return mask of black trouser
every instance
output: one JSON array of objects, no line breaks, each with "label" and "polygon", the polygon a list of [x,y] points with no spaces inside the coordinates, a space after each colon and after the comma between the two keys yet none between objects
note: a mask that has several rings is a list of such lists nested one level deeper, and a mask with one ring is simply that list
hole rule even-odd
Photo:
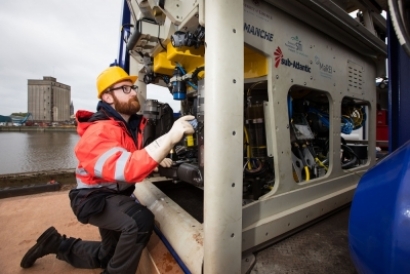
[{"label": "black trouser", "polygon": [[90,217],[89,223],[98,227],[101,235],[101,242],[95,241],[82,241],[81,239],[69,238],[63,241],[57,254],[57,258],[65,261],[77,268],[103,268],[112,274],[135,274],[140,258],[142,251],[147,244],[154,226],[154,215],[144,206],[136,202],[132,197],[120,195],[115,195],[106,199],[106,206],[102,212]]}]

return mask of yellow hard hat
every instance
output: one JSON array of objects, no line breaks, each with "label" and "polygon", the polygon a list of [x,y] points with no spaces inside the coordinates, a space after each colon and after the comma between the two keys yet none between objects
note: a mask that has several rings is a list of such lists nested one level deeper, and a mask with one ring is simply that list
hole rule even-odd
[{"label": "yellow hard hat", "polygon": [[136,76],[131,76],[120,67],[118,66],[112,66],[114,67],[110,67],[102,72],[97,78],[97,84],[98,98],[102,99],[101,98],[102,93],[108,89],[110,87],[117,83],[125,80],[129,80],[133,83],[139,78]]}]

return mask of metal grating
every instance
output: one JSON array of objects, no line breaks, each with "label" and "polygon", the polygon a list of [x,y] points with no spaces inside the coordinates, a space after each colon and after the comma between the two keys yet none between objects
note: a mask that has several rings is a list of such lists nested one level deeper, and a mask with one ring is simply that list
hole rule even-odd
[{"label": "metal grating", "polygon": [[348,91],[362,93],[364,83],[363,78],[363,67],[358,65],[350,60],[349,59],[347,63],[348,75]]}]

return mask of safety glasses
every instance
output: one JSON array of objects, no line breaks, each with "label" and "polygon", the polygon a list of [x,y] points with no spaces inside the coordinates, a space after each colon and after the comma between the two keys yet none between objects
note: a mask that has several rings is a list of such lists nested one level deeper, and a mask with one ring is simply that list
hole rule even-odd
[{"label": "safety glasses", "polygon": [[112,91],[122,89],[122,90],[125,94],[129,94],[131,91],[132,90],[137,91],[138,87],[139,86],[134,85],[130,86],[128,85],[124,85],[119,87],[113,88],[111,88],[110,91]]}]

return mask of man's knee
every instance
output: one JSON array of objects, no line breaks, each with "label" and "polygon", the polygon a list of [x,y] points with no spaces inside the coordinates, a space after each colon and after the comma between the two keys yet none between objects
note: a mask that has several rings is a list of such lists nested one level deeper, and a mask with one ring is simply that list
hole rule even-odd
[{"label": "man's knee", "polygon": [[139,204],[136,204],[126,212],[135,222],[137,226],[139,232],[144,232],[151,233],[154,227],[154,215],[148,208],[144,206]]},{"label": "man's knee", "polygon": [[144,207],[140,213],[136,220],[140,229],[141,232],[147,232],[151,233],[154,227],[154,215],[148,208]]}]

